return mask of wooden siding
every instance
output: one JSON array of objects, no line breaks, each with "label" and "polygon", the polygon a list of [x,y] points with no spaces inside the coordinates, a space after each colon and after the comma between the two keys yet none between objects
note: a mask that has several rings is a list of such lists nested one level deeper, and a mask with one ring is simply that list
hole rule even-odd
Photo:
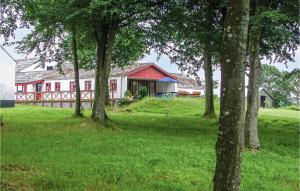
[{"label": "wooden siding", "polygon": [[128,74],[128,78],[133,79],[145,79],[154,80],[158,80],[165,77],[170,77],[174,79],[176,78],[174,77],[163,70],[153,65],[149,65],[151,66],[143,67],[135,71]]}]

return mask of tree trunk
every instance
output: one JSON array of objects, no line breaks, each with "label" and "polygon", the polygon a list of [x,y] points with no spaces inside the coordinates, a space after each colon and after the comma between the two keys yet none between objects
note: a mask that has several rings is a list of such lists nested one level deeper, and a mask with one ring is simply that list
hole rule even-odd
[{"label": "tree trunk", "polygon": [[260,42],[261,33],[262,29],[261,26],[254,26],[250,28],[249,50],[248,48],[249,56],[249,65],[250,69],[249,74],[249,79],[247,97],[247,106],[245,124],[245,147],[249,149],[259,149],[260,145],[258,135],[258,121],[259,99],[259,89],[260,67],[260,56],[259,58]]},{"label": "tree trunk", "polygon": [[216,117],[214,107],[213,87],[213,77],[212,62],[212,58],[209,53],[205,53],[204,56],[204,63],[205,81],[205,111],[203,116],[211,118],[215,118]]},{"label": "tree trunk", "polygon": [[[260,145],[258,135],[258,121],[259,99],[259,81],[261,73],[260,52],[260,46],[262,30],[262,25],[257,24],[250,27],[249,36],[249,45],[248,49],[249,61],[249,69],[250,67],[249,75],[249,79],[247,97],[247,106],[245,124],[245,146],[246,148],[255,150],[260,148]],[[252,2],[254,3],[253,12],[254,15],[260,15],[263,10],[270,8],[272,1],[264,0],[256,0]]]},{"label": "tree trunk", "polygon": [[242,159],[242,154],[244,142],[244,122],[245,96],[244,92],[245,84],[244,79],[245,67],[244,63],[246,56],[247,37],[249,17],[249,0],[229,0],[229,5],[227,10],[224,27],[223,41],[221,53],[221,70],[222,74],[221,95],[221,99],[220,122],[218,136],[216,147],[216,164],[214,180],[214,191],[236,191],[240,190],[241,167]]},{"label": "tree trunk", "polygon": [[105,105],[109,106],[110,104],[110,100],[109,89],[109,85],[108,88],[106,95]]},{"label": "tree trunk", "polygon": [[210,118],[214,118],[216,117],[214,108],[213,89],[213,80],[212,59],[213,49],[211,43],[212,45],[212,35],[213,27],[214,9],[210,3],[208,3],[208,6],[205,12],[206,20],[205,19],[206,36],[204,46],[204,50],[203,54],[204,62],[205,82],[205,111],[203,116]]},{"label": "tree trunk", "polygon": [[75,80],[75,84],[76,98],[75,111],[74,115],[77,116],[82,116],[81,107],[81,95],[80,91],[79,74],[79,66],[78,62],[77,47],[76,33],[77,32],[73,31],[72,36],[72,46],[73,62],[74,68]]},{"label": "tree trunk", "polygon": [[116,30],[116,25],[112,24],[110,25],[101,25],[96,28],[95,35],[97,40],[96,51],[96,65],[95,88],[95,95],[92,113],[92,118],[102,123],[104,123],[109,119],[105,111],[105,105],[108,88],[108,80],[110,72],[112,48],[115,36]]}]

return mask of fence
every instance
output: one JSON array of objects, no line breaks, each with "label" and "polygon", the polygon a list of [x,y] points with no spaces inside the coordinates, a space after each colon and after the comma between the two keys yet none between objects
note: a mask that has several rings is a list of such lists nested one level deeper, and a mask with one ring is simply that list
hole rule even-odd
[{"label": "fence", "polygon": [[[54,92],[16,92],[16,97],[15,99],[16,103],[21,103],[37,105],[56,107],[73,107],[75,100],[76,94],[75,92],[65,91],[61,91],[57,92],[53,91]],[[88,108],[92,107],[92,103],[94,98],[94,91],[81,91],[81,99],[83,107]]]}]

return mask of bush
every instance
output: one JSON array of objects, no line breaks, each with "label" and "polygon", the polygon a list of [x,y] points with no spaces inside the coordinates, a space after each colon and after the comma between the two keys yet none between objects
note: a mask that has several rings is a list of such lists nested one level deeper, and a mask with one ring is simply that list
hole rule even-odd
[{"label": "bush", "polygon": [[129,98],[127,97],[132,97],[132,96],[131,92],[127,89],[124,94],[124,97]]},{"label": "bush", "polygon": [[142,88],[141,86],[140,93],[140,99],[142,99],[148,95],[147,89],[144,85]]},{"label": "bush", "polygon": [[121,99],[120,102],[120,106],[127,105],[128,105],[133,102],[133,99],[126,97],[125,97]]}]

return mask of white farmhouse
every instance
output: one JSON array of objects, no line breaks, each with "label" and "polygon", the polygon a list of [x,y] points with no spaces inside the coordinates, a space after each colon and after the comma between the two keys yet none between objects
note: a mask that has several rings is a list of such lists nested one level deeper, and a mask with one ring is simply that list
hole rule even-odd
[{"label": "white farmhouse", "polygon": [[[63,102],[70,102],[74,101],[75,95],[75,87],[73,65],[68,63],[62,65],[63,74],[60,74],[53,65],[47,65],[43,68],[40,67],[37,59],[17,60],[15,89],[16,93],[16,99],[18,103],[27,102],[32,102],[39,104],[47,105],[65,107]],[[138,96],[142,87],[146,88],[149,96],[178,95],[178,85],[176,76],[169,73],[153,63],[138,63],[122,68],[112,68],[109,79],[109,91],[110,99],[117,100],[123,98],[126,90],[130,91],[133,96]],[[83,105],[87,105],[91,106],[94,97],[95,75],[95,70],[85,70],[81,69],[79,72],[80,76],[80,81],[81,97]]]}]

